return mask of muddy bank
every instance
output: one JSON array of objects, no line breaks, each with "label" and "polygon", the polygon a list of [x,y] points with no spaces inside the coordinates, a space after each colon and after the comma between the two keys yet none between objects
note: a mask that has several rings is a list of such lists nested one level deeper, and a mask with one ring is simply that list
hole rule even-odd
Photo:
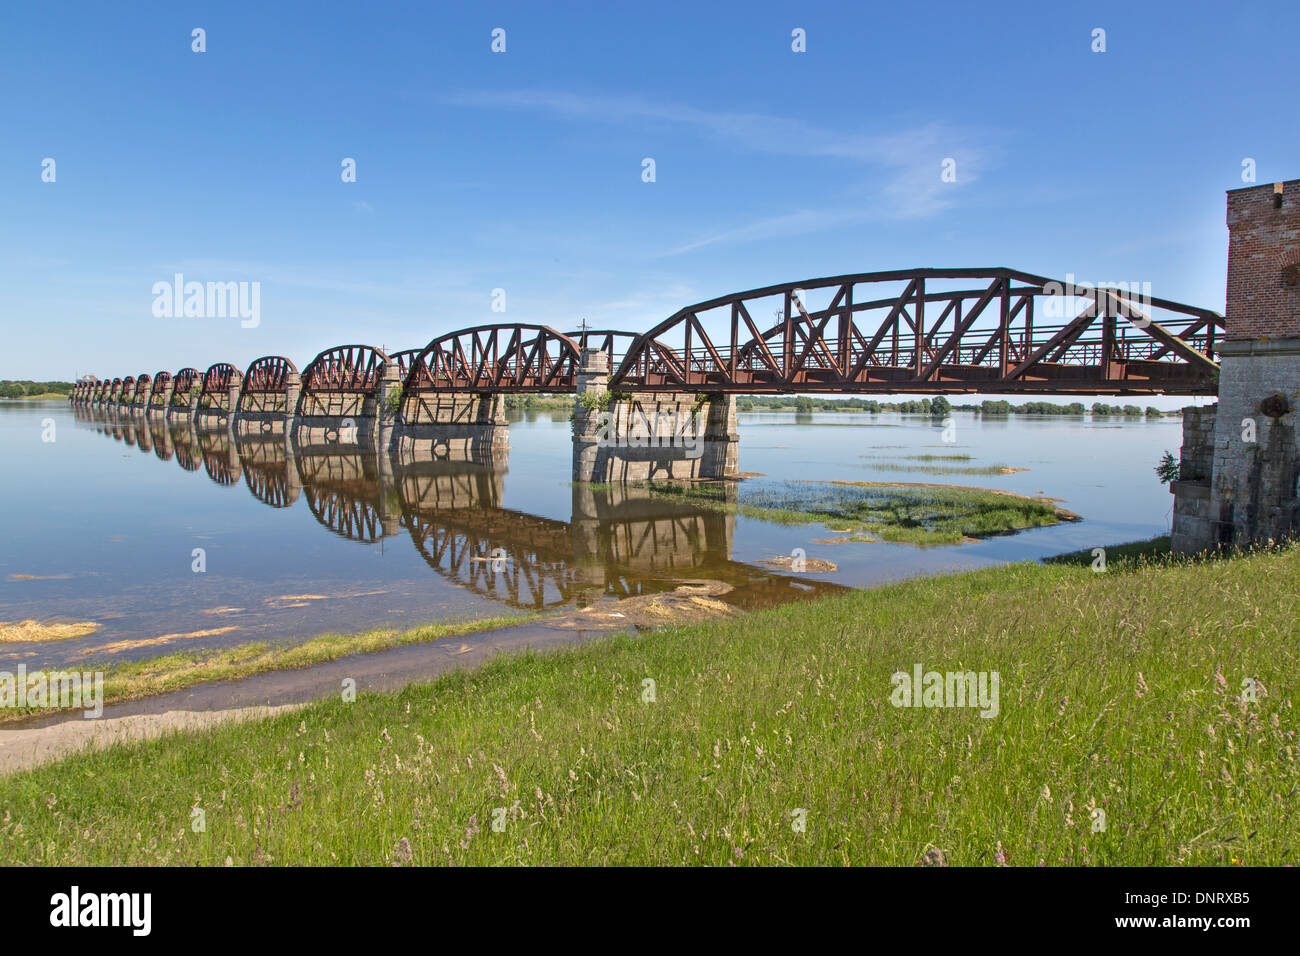
[{"label": "muddy bank", "polygon": [[622,628],[605,626],[586,629],[533,624],[476,633],[347,657],[306,668],[267,672],[237,680],[207,683],[162,695],[105,705],[101,718],[87,721],[78,710],[0,726],[0,773],[11,773],[67,756],[86,747],[103,747],[127,741],[151,738],[170,731],[198,729],[231,720],[255,719],[343,692],[345,680],[355,681],[355,691],[393,691],[415,682],[427,681],[454,670],[479,666],[498,654],[555,650],[605,636]]}]

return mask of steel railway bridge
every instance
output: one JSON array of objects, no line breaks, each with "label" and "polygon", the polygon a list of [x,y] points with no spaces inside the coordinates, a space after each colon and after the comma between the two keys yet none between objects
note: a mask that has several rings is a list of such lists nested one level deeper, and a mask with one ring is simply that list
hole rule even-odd
[{"label": "steel railway bridge", "polygon": [[[443,334],[422,347],[389,354],[367,345],[341,346],[319,354],[302,373],[302,391],[375,393],[386,371],[400,379],[405,398],[426,393],[565,393],[578,391],[585,352],[603,351],[609,360],[609,390],[618,392],[934,394],[961,393],[1215,395],[1219,386],[1216,348],[1225,334],[1224,316],[1209,310],[1139,295],[1131,290],[1074,285],[1007,268],[917,269],[836,276],[755,289],[687,306],[647,331],[589,330],[562,332],[543,325],[520,323],[486,325]],[[179,397],[194,386],[213,396],[235,387],[251,398],[280,388],[296,366],[287,358],[268,355],[242,373],[227,363],[215,363],[203,374],[192,368],[105,380],[86,378],[76,384],[73,401],[153,404],[165,389]]]}]

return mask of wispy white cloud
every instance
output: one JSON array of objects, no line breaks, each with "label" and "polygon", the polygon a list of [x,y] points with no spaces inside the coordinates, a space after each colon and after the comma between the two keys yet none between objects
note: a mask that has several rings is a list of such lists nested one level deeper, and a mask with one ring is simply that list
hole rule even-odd
[{"label": "wispy white cloud", "polygon": [[[476,108],[530,110],[572,119],[610,123],[654,123],[691,129],[750,151],[776,155],[817,157],[842,161],[868,170],[866,195],[852,197],[854,208],[801,209],[734,226],[690,241],[664,253],[671,256],[716,243],[752,240],[813,232],[868,221],[924,218],[941,212],[954,204],[960,190],[976,181],[996,155],[988,132],[936,122],[883,133],[846,132],[812,125],[802,120],[756,112],[717,111],[629,96],[591,95],[546,90],[510,90],[502,91],[460,91],[441,96],[441,103]],[[941,174],[944,159],[956,160],[956,182],[943,182]]]}]

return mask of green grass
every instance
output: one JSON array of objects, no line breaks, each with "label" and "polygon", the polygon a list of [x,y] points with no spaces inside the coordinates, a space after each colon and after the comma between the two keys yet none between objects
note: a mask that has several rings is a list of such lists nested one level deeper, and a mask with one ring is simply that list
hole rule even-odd
[{"label": "green grass", "polygon": [[[102,671],[104,675],[103,700],[107,703],[143,698],[215,681],[236,679],[270,671],[301,668],[334,660],[353,654],[370,652],[528,622],[541,615],[500,616],[471,620],[450,620],[406,630],[382,629],[350,635],[323,635],[301,643],[289,645],[264,642],[248,642],[226,649],[178,652],[137,661],[114,662],[104,665],[89,663],[77,666],[79,671]],[[0,710],[0,724],[39,715],[57,712],[58,708],[24,707]]]},{"label": "green grass", "polygon": [[[1171,553],[1171,537],[1162,536],[1153,539],[1104,548],[1107,570],[1113,569],[1117,563],[1126,569],[1148,566],[1161,566],[1186,560]],[[1065,564],[1091,566],[1097,557],[1090,548],[1045,559],[1047,564]],[[1201,560],[1214,560],[1215,556],[1207,556]]]},{"label": "green grass", "polygon": [[[1009,865],[1275,865],[1300,863],[1297,618],[1300,551],[1291,549],[1226,560],[1128,567],[1119,560],[1103,575],[1072,564],[1021,564],[923,580],[545,655],[509,658],[396,693],[321,702],[291,715],[113,748],[0,780],[0,862],[40,864],[368,864],[423,864],[915,864],[933,846],[953,865],[993,865],[999,845]],[[901,709],[890,706],[891,673],[925,668],[1000,672],[1000,713],[986,720],[970,709]],[[1257,702],[1238,699],[1246,676],[1260,681]],[[206,814],[205,833],[189,827],[195,806]],[[1094,833],[1090,808],[1104,811],[1106,828]],[[655,681],[655,703],[643,703],[644,680]],[[794,831],[792,813],[806,813],[806,831]]]},{"label": "green grass", "polygon": [[724,489],[715,484],[650,483],[651,491],[742,516],[783,524],[821,523],[838,528],[850,525],[861,539],[873,538],[889,542],[922,545],[953,545],[969,537],[979,537],[1057,523],[1066,515],[1049,502],[990,490],[952,486],[810,481],[741,486],[737,503],[723,500]]}]

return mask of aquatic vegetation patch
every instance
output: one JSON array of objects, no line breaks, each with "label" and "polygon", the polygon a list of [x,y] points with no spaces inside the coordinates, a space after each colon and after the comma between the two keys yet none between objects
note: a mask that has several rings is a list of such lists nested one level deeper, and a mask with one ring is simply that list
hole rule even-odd
[{"label": "aquatic vegetation patch", "polygon": [[1049,525],[1076,518],[1045,499],[1024,497],[995,490],[930,484],[789,481],[780,483],[747,483],[739,488],[735,501],[728,501],[725,485],[709,484],[651,483],[652,491],[748,517],[783,524],[821,523],[840,530],[849,523],[856,540],[876,540],[923,545],[956,544],[966,539]]},{"label": "aquatic vegetation patch", "polygon": [[[301,668],[330,661],[353,654],[373,652],[400,646],[529,622],[542,616],[536,613],[469,620],[451,620],[406,630],[383,629],[348,635],[325,635],[294,645],[255,641],[224,649],[183,651],[138,661],[117,661],[99,666],[104,674],[103,702],[110,703],[157,695],[207,682],[236,679],[270,671]],[[22,719],[54,708],[21,708],[0,711],[0,723]],[[111,652],[116,649],[110,645],[96,650]],[[169,639],[184,635],[168,635]]]}]

